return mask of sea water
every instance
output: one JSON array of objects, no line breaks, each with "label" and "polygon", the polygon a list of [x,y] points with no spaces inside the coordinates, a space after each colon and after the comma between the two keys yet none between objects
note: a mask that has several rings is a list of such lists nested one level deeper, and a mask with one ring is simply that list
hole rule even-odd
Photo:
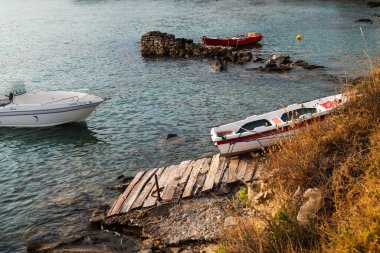
[{"label": "sea water", "polygon": [[[68,0],[0,0],[0,92],[5,95],[9,86],[13,81],[23,81],[30,92],[44,90],[82,90],[107,97],[107,101],[99,107],[84,124],[67,125],[43,129],[0,129],[0,252],[23,252],[29,239],[54,239],[72,235],[87,229],[88,209],[101,204],[111,204],[118,193],[108,189],[117,182],[116,177],[122,174],[132,176],[139,170],[169,165],[184,160],[210,156],[218,152],[208,135],[211,127],[245,118],[250,115],[267,112],[297,101],[306,101],[340,92],[340,85],[334,82],[338,74],[340,79],[366,73],[368,66],[366,53],[372,56],[379,52],[379,23],[369,24],[355,23],[357,19],[370,17],[377,9],[369,9],[360,1],[234,1],[230,0],[214,1],[200,0],[196,1]],[[246,70],[260,65],[252,63],[241,65],[228,64],[228,72],[215,72],[211,67],[211,59],[143,58],[140,53],[140,36],[151,30],[167,32],[199,42],[200,35],[234,35],[257,31],[265,35],[260,47],[251,48],[251,53],[268,59],[272,54],[290,55],[292,60],[301,59],[327,68],[313,71],[297,68],[287,73],[264,73]],[[178,138],[164,140],[169,133],[177,134]],[[303,34],[300,42],[295,41],[296,34]]]}]

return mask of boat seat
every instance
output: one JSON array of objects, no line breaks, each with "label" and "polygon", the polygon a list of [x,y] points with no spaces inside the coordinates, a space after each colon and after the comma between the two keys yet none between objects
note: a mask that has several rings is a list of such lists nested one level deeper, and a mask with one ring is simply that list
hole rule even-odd
[{"label": "boat seat", "polygon": [[12,102],[8,99],[1,99],[0,102],[0,106],[5,106],[11,103]]}]

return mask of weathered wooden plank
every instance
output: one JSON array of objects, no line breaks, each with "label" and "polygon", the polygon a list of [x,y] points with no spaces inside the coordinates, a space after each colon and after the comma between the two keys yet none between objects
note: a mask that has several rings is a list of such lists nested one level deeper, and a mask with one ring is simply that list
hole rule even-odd
[{"label": "weathered wooden plank", "polygon": [[120,212],[123,213],[128,212],[132,206],[134,201],[136,200],[139,195],[143,190],[146,185],[158,169],[156,167],[155,169],[147,171],[135,186],[130,193],[126,199],[122,207]]},{"label": "weathered wooden plank", "polygon": [[238,166],[237,179],[237,180],[244,181],[247,171],[248,163],[246,159],[242,159],[242,161],[241,159]]},{"label": "weathered wooden plank", "polygon": [[179,184],[183,184],[187,183],[188,180],[190,175],[191,175],[192,170],[196,162],[196,160],[194,160],[190,162],[187,167],[182,177],[179,182]]},{"label": "weathered wooden plank", "polygon": [[193,166],[193,168],[188,180],[186,186],[182,195],[182,198],[185,198],[191,196],[195,184],[197,179],[198,174],[200,171],[204,162],[206,159],[205,158],[197,160]]},{"label": "weathered wooden plank", "polygon": [[145,173],[145,171],[142,171],[136,174],[136,175],[123,193],[118,198],[114,203],[110,210],[108,211],[107,216],[118,214],[125,200],[128,196],[131,191]]},{"label": "weathered wooden plank", "polygon": [[[158,183],[160,188],[160,192],[161,192],[165,185],[165,183],[167,179],[172,171],[172,169],[176,167],[176,165],[171,165],[173,166],[166,167],[161,175],[158,180]],[[154,186],[149,194],[147,199],[144,202],[143,207],[147,207],[155,205],[157,200],[157,190],[155,186]],[[153,194],[154,193],[156,194]]]},{"label": "weathered wooden plank", "polygon": [[227,169],[227,162],[226,158],[222,157],[219,158],[219,163],[217,175],[215,176],[214,187],[219,187],[224,176],[225,172]]},{"label": "weathered wooden plank", "polygon": [[194,160],[190,162],[186,168],[175,190],[175,192],[172,199],[173,202],[179,202],[182,196],[184,190],[186,186],[194,165],[196,161],[195,162]]},{"label": "weathered wooden plank", "polygon": [[209,158],[205,158],[207,159],[203,162],[200,172],[199,171],[198,176],[196,182],[194,186],[193,195],[196,196],[200,196],[202,191],[203,186],[206,179],[206,177],[210,168],[211,160],[213,159]]},{"label": "weathered wooden plank", "polygon": [[227,171],[226,171],[224,176],[222,180],[222,183],[229,183],[236,182],[237,180],[237,170],[239,162],[239,159],[231,159],[229,163],[229,165]]},{"label": "weathered wooden plank", "polygon": [[180,180],[188,165],[191,161],[182,161],[179,166],[171,173],[171,177],[169,178],[168,179],[166,183],[165,188],[162,193],[162,197],[163,201],[171,201],[173,196],[175,192],[175,188],[176,188]]},{"label": "weathered wooden plank", "polygon": [[158,179],[159,178],[164,170],[164,167],[160,167],[156,172],[155,175],[152,176],[148,183],[144,188],[144,190],[140,193],[138,197],[133,204],[131,208],[132,209],[139,208],[140,206],[141,208],[144,203],[144,202],[155,185],[155,180],[154,176],[157,175]]},{"label": "weathered wooden plank", "polygon": [[213,156],[208,174],[207,174],[206,178],[202,191],[207,191],[212,190],[214,186],[215,178],[218,172],[220,154],[218,154]]}]

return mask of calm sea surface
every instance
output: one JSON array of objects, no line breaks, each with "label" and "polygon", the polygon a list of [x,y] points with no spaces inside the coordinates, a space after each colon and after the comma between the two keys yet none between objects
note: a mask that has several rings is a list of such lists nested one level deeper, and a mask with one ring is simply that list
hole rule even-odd
[{"label": "calm sea surface", "polygon": [[[108,188],[117,183],[116,177],[122,174],[131,176],[141,169],[166,165],[217,153],[208,135],[211,127],[271,110],[295,101],[305,101],[338,92],[339,86],[333,83],[330,75],[354,76],[365,72],[365,45],[356,20],[376,13],[376,9],[368,9],[364,4],[347,1],[238,1],[184,1],[28,0],[0,0],[0,92],[4,95],[10,83],[20,80],[24,81],[29,91],[50,90],[74,90],[85,89],[108,98],[88,120],[86,124],[61,126],[47,129],[0,129],[0,252],[26,251],[26,241],[30,239],[54,239],[86,229],[88,210],[100,204],[111,204],[117,194]],[[253,63],[242,66],[229,65],[228,72],[215,73],[210,66],[211,61],[198,59],[141,58],[139,43],[142,34],[152,30],[159,30],[199,41],[199,35],[232,35],[255,31],[263,33],[262,48],[251,49],[253,53],[265,57],[275,53],[289,55],[294,59],[303,59],[312,63],[329,67],[323,70],[311,71],[297,69],[285,74],[271,74],[246,71]],[[361,24],[371,55],[379,53],[379,24]],[[179,138],[168,141],[164,138],[170,133],[177,133]],[[304,39],[297,44],[294,37],[300,32]]]}]

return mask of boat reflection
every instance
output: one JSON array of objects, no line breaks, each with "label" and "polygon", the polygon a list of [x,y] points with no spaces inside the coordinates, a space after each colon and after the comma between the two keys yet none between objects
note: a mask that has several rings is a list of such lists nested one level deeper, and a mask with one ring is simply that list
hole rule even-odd
[{"label": "boat reflection", "polygon": [[89,145],[99,143],[105,142],[97,138],[96,132],[91,129],[87,126],[86,122],[82,122],[78,123],[71,123],[52,127],[42,128],[0,128],[0,146],[2,146],[1,143],[5,144],[10,141],[22,142],[23,145],[34,145],[49,142],[52,145],[63,145],[68,144],[73,145],[77,147]]}]

